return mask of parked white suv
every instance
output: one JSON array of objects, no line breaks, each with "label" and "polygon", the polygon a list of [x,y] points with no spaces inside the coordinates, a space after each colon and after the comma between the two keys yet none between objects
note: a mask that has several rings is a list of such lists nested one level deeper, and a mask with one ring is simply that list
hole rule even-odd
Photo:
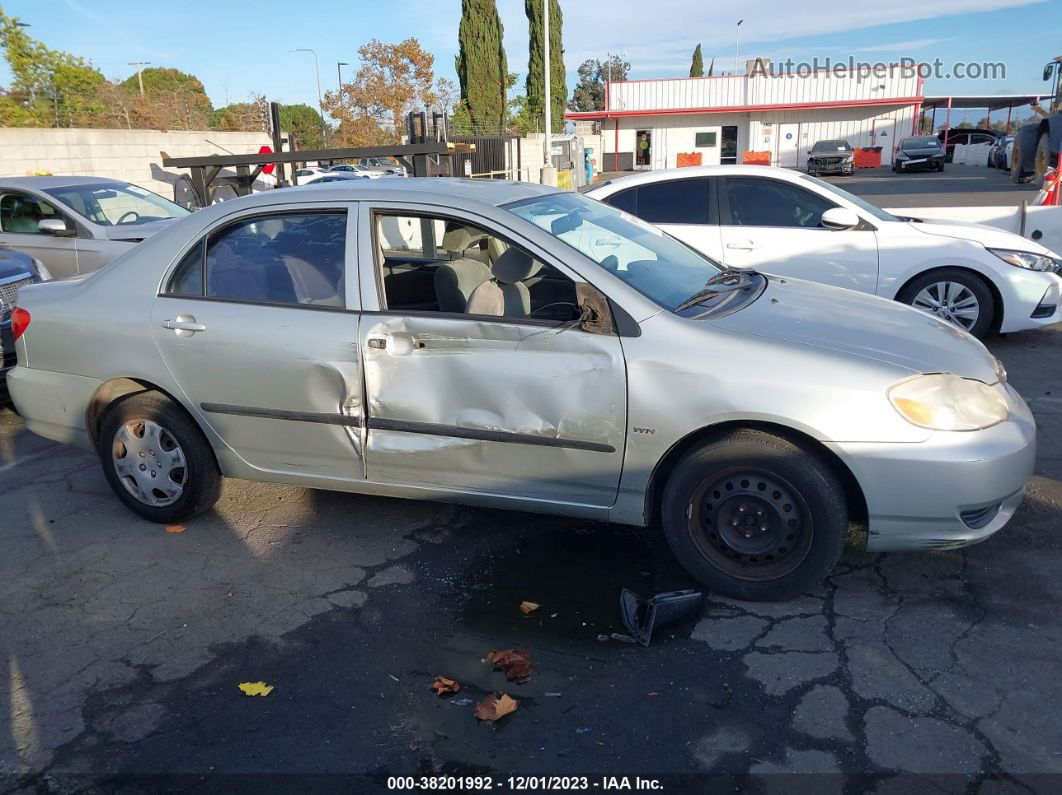
[{"label": "parked white suv", "polygon": [[[1023,237],[988,226],[895,216],[823,180],[789,170],[762,166],[708,166],[649,172],[615,179],[592,189],[588,195],[652,223],[727,266],[752,269],[844,287],[900,301],[939,316],[980,337],[993,330],[1012,332],[1061,322],[1062,262],[1055,253]],[[602,250],[613,247],[621,269],[625,268],[624,253],[612,240],[593,241]]]}]

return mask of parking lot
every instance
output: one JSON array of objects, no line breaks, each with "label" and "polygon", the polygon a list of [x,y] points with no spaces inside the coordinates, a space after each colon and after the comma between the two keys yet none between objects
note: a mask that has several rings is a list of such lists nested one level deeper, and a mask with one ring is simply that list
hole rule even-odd
[{"label": "parking lot", "polygon": [[[623,631],[616,606],[622,585],[643,593],[693,585],[678,568],[658,532],[554,518],[229,481],[217,509],[174,533],[135,518],[111,495],[93,455],[35,438],[9,410],[0,418],[0,791],[81,791],[89,774],[159,776],[154,785],[218,789],[267,783],[226,774],[313,772],[356,776],[321,779],[315,790],[385,790],[387,773],[667,775],[668,791],[681,791],[698,774],[713,773],[749,783],[841,791],[841,777],[786,778],[786,773],[857,774],[880,792],[909,792],[926,784],[896,774],[927,775],[944,791],[1046,790],[1062,771],[1062,685],[1056,672],[1062,649],[1062,539],[1062,330],[1017,334],[989,341],[1039,420],[1039,464],[1024,506],[1004,532],[969,550],[871,556],[852,546],[825,587],[786,604],[746,604],[709,597],[697,620],[658,633],[649,649],[597,636]],[[512,685],[482,661],[488,651],[513,647],[531,651],[531,681]],[[510,693],[520,706],[493,731],[473,718],[472,705],[493,689]],[[439,673],[459,680],[464,689],[451,699],[438,699],[429,686]],[[246,698],[236,685],[260,680],[276,687],[266,698]],[[542,605],[526,618],[516,607],[525,599]]]},{"label": "parking lot", "polygon": [[1013,183],[1008,172],[984,167],[948,164],[943,172],[928,171],[894,174],[889,168],[857,170],[852,177],[826,177],[828,181],[884,207],[1017,206],[1023,201],[1032,201],[1037,193],[1036,187],[1030,183],[1018,184]]}]

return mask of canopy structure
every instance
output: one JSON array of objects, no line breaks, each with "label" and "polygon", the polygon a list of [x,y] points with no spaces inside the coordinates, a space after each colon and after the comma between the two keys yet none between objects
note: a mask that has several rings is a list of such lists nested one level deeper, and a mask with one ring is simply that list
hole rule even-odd
[{"label": "canopy structure", "polygon": [[994,111],[1007,109],[1006,129],[1009,134],[1011,130],[1011,117],[1014,109],[1029,108],[1034,102],[1049,106],[1053,95],[1047,94],[984,94],[977,95],[925,96],[922,101],[922,116],[927,110],[931,112],[932,123],[931,128],[936,129],[936,111],[939,107],[946,112],[944,127],[951,129],[951,111],[974,109],[983,110],[988,114]]}]

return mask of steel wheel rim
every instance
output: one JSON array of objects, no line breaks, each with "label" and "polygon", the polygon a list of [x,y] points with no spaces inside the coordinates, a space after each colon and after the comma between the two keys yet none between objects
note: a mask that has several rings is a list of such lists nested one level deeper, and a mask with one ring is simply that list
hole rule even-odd
[{"label": "steel wheel rim", "polygon": [[796,488],[778,475],[753,467],[734,467],[711,475],[698,486],[691,498],[687,514],[687,529],[699,552],[714,566],[726,574],[742,580],[767,581],[779,579],[795,570],[806,558],[813,539],[813,519],[806,503]]},{"label": "steel wheel rim", "polygon": [[912,302],[913,307],[937,316],[968,331],[977,324],[981,309],[978,299],[968,287],[956,282],[947,281],[929,284],[917,294]]},{"label": "steel wheel rim", "polygon": [[187,479],[187,465],[183,451],[174,436],[159,424],[150,420],[131,420],[118,428],[112,442],[112,461],[115,473],[125,489],[140,502],[151,507],[163,507],[173,504],[182,496]]}]

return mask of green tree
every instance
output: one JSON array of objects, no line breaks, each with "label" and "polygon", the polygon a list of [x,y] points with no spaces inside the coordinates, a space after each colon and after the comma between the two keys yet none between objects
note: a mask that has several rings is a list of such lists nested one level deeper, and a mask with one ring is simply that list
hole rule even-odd
[{"label": "green tree", "polygon": [[12,74],[11,86],[0,98],[0,125],[9,126],[92,126],[102,109],[100,93],[106,83],[102,74],[86,60],[62,51],[53,50],[28,36],[15,17],[10,17],[0,8],[0,43]]},{"label": "green tree", "polygon": [[702,77],[704,73],[703,61],[701,45],[702,44],[698,43],[693,53],[691,66],[689,74],[690,77]]},{"label": "green tree", "polygon": [[[544,50],[545,39],[543,31],[543,0],[525,0],[525,10],[529,23],[529,70],[526,82],[526,93],[529,112],[533,118],[544,118],[545,103]],[[562,30],[563,17],[558,0],[549,0],[549,24],[551,113],[553,133],[562,131],[565,123],[563,118],[567,97]]]},{"label": "green tree", "polygon": [[630,63],[613,54],[607,60],[589,59],[583,62],[578,68],[579,81],[574,90],[568,106],[569,110],[585,112],[605,109],[605,81],[626,81],[630,68]]},{"label": "green tree", "polygon": [[139,76],[135,73],[119,84],[121,88],[131,93],[139,93],[141,77],[144,89],[141,112],[147,125],[161,129],[202,130],[211,128],[214,117],[212,104],[200,80],[193,75],[171,68],[152,68],[143,69]]},{"label": "green tree", "polygon": [[472,125],[487,131],[499,131],[506,120],[508,64],[503,44],[503,27],[499,17],[495,0],[462,0],[462,14],[459,30],[459,49],[455,65],[460,85],[460,97]]},{"label": "green tree", "polygon": [[281,128],[294,136],[296,146],[300,149],[312,149],[323,148],[325,144],[323,131],[324,127],[321,114],[315,109],[305,104],[281,105],[280,114],[280,120]]}]

